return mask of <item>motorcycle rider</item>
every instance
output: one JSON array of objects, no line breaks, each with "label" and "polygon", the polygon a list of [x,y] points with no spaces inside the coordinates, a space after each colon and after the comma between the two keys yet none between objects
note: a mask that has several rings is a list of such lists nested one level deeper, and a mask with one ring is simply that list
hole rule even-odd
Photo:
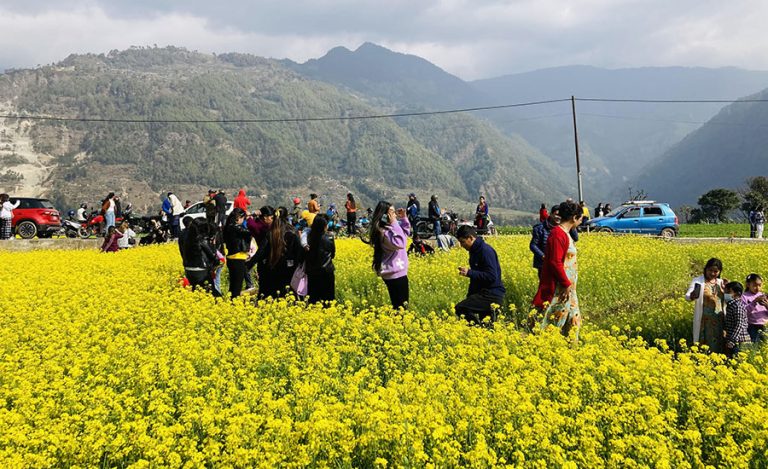
[{"label": "motorcycle rider", "polygon": [[83,223],[87,221],[86,213],[87,209],[87,204],[85,203],[81,203],[79,209],[77,210],[75,220],[80,223]]},{"label": "motorcycle rider", "polygon": [[419,216],[420,208],[420,203],[416,197],[415,193],[410,193],[406,208],[406,212],[409,220],[414,227]]}]

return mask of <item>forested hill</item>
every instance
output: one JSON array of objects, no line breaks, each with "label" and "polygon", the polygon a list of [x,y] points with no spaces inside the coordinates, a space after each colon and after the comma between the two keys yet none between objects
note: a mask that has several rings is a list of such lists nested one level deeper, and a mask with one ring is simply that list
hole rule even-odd
[{"label": "forested hill", "polygon": [[[768,102],[736,102],[726,107],[699,129],[688,136],[642,173],[633,183],[635,187],[643,188],[653,197],[676,204],[695,204],[699,196],[713,188],[739,188],[744,186],[747,178],[768,174]],[[744,99],[768,100],[768,89]]]},{"label": "forested hill", "polygon": [[[523,141],[506,138],[484,122],[467,115],[423,119],[376,119],[310,122],[209,123],[141,123],[34,121],[0,118],[3,145],[0,149],[3,189],[14,192],[41,193],[54,197],[62,208],[97,199],[110,189],[121,193],[140,207],[156,206],[161,194],[171,189],[194,200],[208,187],[235,189],[243,186],[273,204],[313,191],[339,201],[349,189],[368,202],[384,196],[398,200],[413,189],[425,197],[431,192],[471,201],[481,192],[487,192],[496,206],[531,210],[544,200],[556,200],[570,189],[548,160]],[[106,55],[73,55],[57,64],[32,70],[16,70],[0,75],[0,99],[4,112],[77,118],[202,121],[272,119],[325,116],[342,117],[397,111],[397,106],[384,107],[379,99],[374,108],[370,99],[300,75],[280,62],[242,54],[205,55],[171,47],[114,51]]]}]

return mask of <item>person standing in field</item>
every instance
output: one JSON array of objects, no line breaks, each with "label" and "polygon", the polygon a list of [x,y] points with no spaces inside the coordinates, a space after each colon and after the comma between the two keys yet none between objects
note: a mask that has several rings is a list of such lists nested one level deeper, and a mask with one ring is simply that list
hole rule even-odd
[{"label": "person standing in field", "polygon": [[348,236],[352,237],[355,233],[356,223],[356,215],[357,207],[355,199],[352,193],[347,193],[347,199],[345,205],[346,212],[347,232]]},{"label": "person standing in field", "polygon": [[226,214],[227,208],[227,198],[223,190],[219,189],[214,197],[216,213],[216,225],[219,227],[223,227],[227,223],[228,219]]},{"label": "person standing in field", "polygon": [[259,246],[254,258],[258,274],[259,296],[276,298],[286,295],[289,291],[291,279],[303,255],[298,236],[294,231],[288,228],[283,218],[275,215],[264,240]]},{"label": "person standing in field", "polygon": [[328,218],[322,214],[315,217],[308,236],[308,251],[306,255],[305,266],[308,284],[309,303],[328,302],[335,300],[335,268],[333,262],[336,252],[334,239],[328,233]]},{"label": "person standing in field", "polygon": [[489,213],[489,209],[488,205],[484,196],[480,196],[478,204],[476,208],[475,219],[475,225],[479,230],[485,227],[488,217]]},{"label": "person standing in field", "polygon": [[320,205],[318,200],[318,195],[314,193],[310,194],[310,200],[307,205],[307,209],[311,214],[315,215],[320,212]]},{"label": "person standing in field", "polygon": [[111,191],[107,196],[102,202],[102,213],[104,217],[105,229],[107,232],[109,229],[109,227],[114,227],[116,222],[116,210],[115,193]]},{"label": "person standing in field", "polygon": [[579,206],[582,211],[582,219],[581,223],[585,224],[591,219],[589,209],[586,204],[585,201],[581,200]]},{"label": "person standing in field", "polygon": [[762,343],[765,339],[764,333],[768,319],[768,298],[762,293],[763,279],[759,274],[751,273],[746,278],[746,290],[742,295],[741,300],[745,308],[748,320],[748,333],[752,343]]},{"label": "person standing in field", "polygon": [[408,201],[406,207],[407,214],[409,221],[412,225],[415,224],[420,214],[420,203],[416,197],[415,193],[410,193]]},{"label": "person standing in field", "polygon": [[550,216],[548,212],[544,203],[542,203],[539,210],[539,223],[544,223],[549,217]]},{"label": "person standing in field", "polygon": [[[559,218],[557,214],[559,206],[554,206],[549,213],[548,218],[534,226],[532,232],[532,238],[529,245],[529,248],[533,254],[533,267],[537,270],[539,280],[541,280],[541,272],[543,265],[547,243],[551,230],[559,224]],[[543,210],[546,214],[546,209]]]},{"label": "person standing in field", "polygon": [[595,209],[594,208],[594,213],[593,213],[595,218],[602,217],[603,215],[603,206],[601,201]]},{"label": "person standing in field", "polygon": [[394,208],[389,202],[380,201],[373,212],[370,225],[370,238],[374,251],[372,266],[374,270],[383,280],[388,290],[392,307],[396,309],[407,306],[409,299],[408,269],[407,242],[410,235],[411,226],[404,209],[400,209],[396,212]]},{"label": "person standing in field", "polygon": [[502,306],[506,292],[502,279],[501,268],[496,251],[481,238],[477,238],[476,230],[472,227],[464,225],[458,229],[457,237],[461,246],[469,252],[469,267],[458,267],[459,274],[470,279],[467,297],[455,306],[456,315],[464,318],[469,322],[476,325],[483,325],[484,318],[489,318],[492,324],[496,319],[496,313],[493,305]]},{"label": "person standing in field", "polygon": [[693,321],[693,342],[708,346],[710,351],[714,353],[724,353],[724,296],[725,284],[729,283],[724,279],[720,278],[723,268],[722,261],[716,258],[711,258],[706,264],[702,275],[693,279],[685,295],[686,300],[695,302]]},{"label": "person standing in field", "polygon": [[565,337],[575,330],[574,343],[578,342],[579,329],[582,321],[576,290],[578,278],[577,252],[574,241],[569,233],[578,227],[583,216],[583,210],[575,203],[566,201],[559,205],[558,212],[561,221],[558,226],[551,229],[547,242],[539,287],[533,302],[534,306],[539,310],[545,312],[541,327],[546,327],[550,322],[557,326]]},{"label": "person standing in field", "polygon": [[209,226],[209,233],[211,233],[216,225],[216,204],[215,200],[216,190],[211,189],[203,199],[203,203],[205,208],[206,221]]},{"label": "person standing in field", "polygon": [[11,204],[9,194],[5,193],[0,194],[0,240],[9,240],[12,236],[12,226],[13,212],[20,204],[20,200],[17,200],[15,204]]},{"label": "person standing in field", "polygon": [[178,238],[180,234],[180,230],[181,216],[184,211],[183,205],[176,195],[171,192],[168,193],[168,198],[171,204],[171,217],[169,220],[171,228],[171,236],[174,238]]},{"label": "person standing in field", "polygon": [[187,236],[186,241],[183,246],[183,262],[185,270],[185,275],[191,286],[193,291],[199,286],[205,287],[207,285],[211,288],[214,297],[218,297],[222,295],[213,284],[213,274],[219,262],[216,253],[207,240],[208,228],[206,221],[199,219],[195,219],[189,223],[187,229]]},{"label": "person standing in field", "polygon": [[725,285],[725,290],[724,299],[726,304],[725,325],[725,352],[728,357],[731,358],[740,352],[744,344],[748,344],[750,340],[748,333],[748,322],[746,309],[741,300],[743,289],[742,283],[736,282],[731,282]]},{"label": "person standing in field", "polygon": [[765,220],[765,215],[762,205],[756,209],[754,216],[755,232],[755,237],[758,239],[762,239],[763,235]]},{"label": "person standing in field", "polygon": [[233,205],[235,208],[239,208],[248,213],[248,208],[251,204],[251,202],[247,196],[245,190],[241,189],[236,197],[235,197]]},{"label": "person standing in field", "polygon": [[236,298],[241,294],[246,271],[246,262],[250,248],[251,240],[251,235],[245,227],[244,223],[246,216],[245,212],[240,209],[233,209],[226,221],[223,236],[227,251],[226,262],[228,267],[231,298]]}]

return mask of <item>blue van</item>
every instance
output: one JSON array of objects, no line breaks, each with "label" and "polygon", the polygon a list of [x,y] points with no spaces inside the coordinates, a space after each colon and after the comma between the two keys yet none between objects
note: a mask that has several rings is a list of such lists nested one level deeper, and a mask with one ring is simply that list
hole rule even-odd
[{"label": "blue van", "polygon": [[665,237],[672,237],[677,236],[679,229],[678,218],[668,204],[651,201],[631,201],[623,204],[612,211],[608,215],[589,220],[585,225],[590,231],[645,234],[657,235]]}]

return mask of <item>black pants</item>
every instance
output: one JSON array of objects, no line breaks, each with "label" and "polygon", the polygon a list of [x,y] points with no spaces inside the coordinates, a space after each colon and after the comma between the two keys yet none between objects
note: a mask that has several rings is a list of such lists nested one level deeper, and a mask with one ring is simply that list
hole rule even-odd
[{"label": "black pants", "polygon": [[750,223],[750,238],[756,238],[756,224]]},{"label": "black pants", "polygon": [[400,278],[388,280],[384,280],[388,290],[393,309],[396,309],[406,306],[409,300],[409,286],[408,277],[406,276]]},{"label": "black pants", "polygon": [[195,271],[185,270],[185,273],[188,280],[193,291],[198,287],[202,287],[208,291],[211,291],[214,297],[220,297],[221,293],[217,290],[213,284],[211,273],[208,271]]},{"label": "black pants", "polygon": [[458,316],[463,317],[469,322],[475,324],[480,325],[485,317],[490,317],[492,322],[496,320],[496,315],[491,306],[492,304],[503,305],[504,298],[490,294],[485,289],[480,292],[470,295],[455,306],[455,311]]},{"label": "black pants", "polygon": [[335,300],[335,272],[320,272],[320,273],[307,274],[309,303],[327,302]]},{"label": "black pants", "polygon": [[227,264],[228,268],[230,285],[229,284],[229,289],[232,298],[238,297],[241,293],[246,270],[246,261],[243,259],[227,259]]},{"label": "black pants", "polygon": [[356,216],[356,212],[347,212],[347,232],[348,236],[351,236],[355,234]]}]

